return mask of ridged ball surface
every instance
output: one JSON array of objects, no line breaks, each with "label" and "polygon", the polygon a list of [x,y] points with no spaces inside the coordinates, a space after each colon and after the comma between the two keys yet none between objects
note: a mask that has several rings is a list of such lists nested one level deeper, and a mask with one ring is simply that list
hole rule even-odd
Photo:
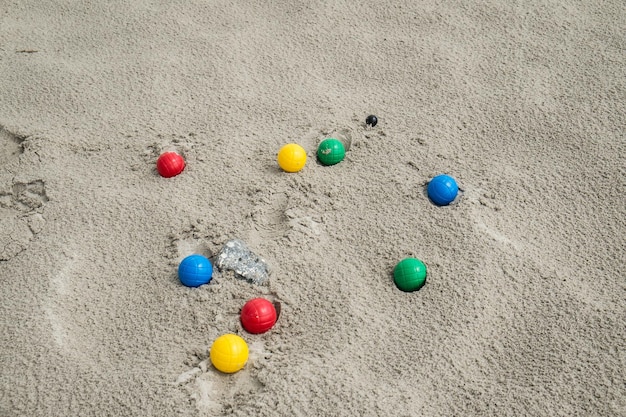
[{"label": "ridged ball surface", "polygon": [[216,339],[213,343],[210,350],[210,358],[214,367],[220,371],[226,373],[233,373],[238,371],[244,367],[248,359],[249,351],[247,344],[244,339],[239,336],[232,334],[224,334]]},{"label": "ridged ball surface", "polygon": [[157,161],[157,170],[162,177],[168,178],[173,177],[179,174],[184,170],[185,166],[185,162],[182,156],[175,152],[166,152],[160,155]]},{"label": "ridged ball surface", "polygon": [[458,193],[458,186],[454,178],[446,174],[442,174],[434,177],[429,183],[427,189],[428,196],[431,200],[431,201],[437,205],[442,206],[450,204],[456,197]]},{"label": "ridged ball surface", "polygon": [[197,287],[201,285],[209,283],[212,277],[213,271],[213,267],[209,259],[201,255],[195,254],[183,259],[179,265],[178,270],[178,276],[182,284],[189,287]]},{"label": "ridged ball surface", "polygon": [[257,334],[266,332],[273,327],[277,319],[277,315],[275,307],[269,300],[262,298],[255,298],[248,301],[241,310],[241,322],[244,329],[250,333]]},{"label": "ridged ball surface", "polygon": [[305,166],[307,157],[306,152],[303,147],[297,144],[291,143],[283,146],[279,151],[277,157],[277,162],[282,169],[287,172],[298,172]]},{"label": "ridged ball surface", "polygon": [[334,138],[329,138],[324,140],[319,144],[317,154],[318,159],[322,164],[327,166],[336,164],[342,161],[345,157],[345,148],[342,142]]},{"label": "ridged ball surface", "polygon": [[401,290],[407,292],[411,292],[417,290],[423,286],[426,282],[427,268],[425,264],[420,260],[415,258],[405,258],[396,265],[393,272],[395,285]]}]

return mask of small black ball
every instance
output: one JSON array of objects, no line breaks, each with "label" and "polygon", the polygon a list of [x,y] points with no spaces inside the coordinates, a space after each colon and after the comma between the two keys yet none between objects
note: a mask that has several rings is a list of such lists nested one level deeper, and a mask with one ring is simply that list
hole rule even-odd
[{"label": "small black ball", "polygon": [[378,121],[376,116],[374,115],[368,115],[366,119],[366,124],[372,127],[375,127]]}]

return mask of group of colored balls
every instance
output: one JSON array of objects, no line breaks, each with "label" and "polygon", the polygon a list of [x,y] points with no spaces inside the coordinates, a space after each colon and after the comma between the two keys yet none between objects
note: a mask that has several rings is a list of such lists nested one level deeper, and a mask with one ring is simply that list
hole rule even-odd
[{"label": "group of colored balls", "polygon": [[[457,184],[454,178],[446,174],[440,174],[431,179],[427,187],[427,192],[428,196],[433,203],[439,206],[449,205],[457,197],[459,189]],[[302,170],[306,164],[307,158],[306,150],[300,145],[295,143],[289,143],[280,148],[278,152],[277,159],[278,164],[284,171],[292,173]],[[343,143],[339,140],[335,138],[328,138],[321,141],[317,149],[317,158],[321,164],[328,166],[337,164],[345,158],[346,151]],[[373,115],[369,115],[366,119],[366,124],[371,127],[375,127],[378,121],[377,117]]]},{"label": "group of colored balls", "polygon": [[[449,205],[458,195],[458,186],[454,178],[445,174],[434,176],[427,186],[427,193],[432,202],[440,206]],[[279,166],[286,172],[297,172],[304,168],[307,158],[306,150],[298,144],[292,143],[283,146],[278,152],[277,159]],[[318,146],[317,157],[321,164],[328,166],[337,164],[345,158],[346,151],[344,145],[340,140],[333,138],[326,138]],[[183,157],[177,153],[169,151],[160,155],[157,161],[157,170],[162,177],[169,178],[174,177],[182,172],[186,165]],[[377,123],[377,116],[371,115],[366,118],[366,125],[374,127]]]},{"label": "group of colored balls", "polygon": [[[305,149],[301,145],[294,143],[289,143],[280,148],[277,157],[277,161],[279,165],[284,171],[292,173],[302,170],[306,164],[307,156]],[[329,166],[340,163],[345,157],[346,151],[343,142],[335,138],[330,137],[323,140],[319,143],[316,154],[318,160],[322,165]],[[377,124],[377,119],[375,115],[371,115],[366,118],[366,125],[373,127]]]},{"label": "group of colored balls", "polygon": [[[226,334],[216,339],[212,346],[210,355],[213,365],[219,370],[226,373],[236,372],[244,366],[248,358],[248,348],[246,342],[239,336],[232,334]],[[246,303],[241,312],[241,324],[250,333],[262,333],[270,329],[276,321],[276,311],[272,303],[262,298],[256,298]],[[399,289],[406,292],[416,291],[426,283],[427,267],[421,260],[414,258],[405,258],[396,265],[393,271],[394,282]],[[201,255],[190,255],[181,262],[178,269],[179,280],[186,286],[193,287],[208,284],[212,277],[213,269],[210,260]],[[457,197],[459,189],[454,177],[441,173],[430,180],[427,187],[427,193],[430,200],[438,206],[447,206]],[[307,156],[305,149],[298,144],[290,143],[280,149],[277,156],[278,165],[285,171],[293,173],[302,170],[306,164]],[[320,163],[326,166],[338,164],[345,158],[345,147],[339,139],[327,138],[320,142],[317,151],[317,157]],[[185,160],[176,152],[165,152],[157,159],[157,170],[161,176],[168,178],[181,174],[185,167]],[[374,127],[378,121],[376,116],[371,115],[365,120],[368,126]]]},{"label": "group of colored balls", "polygon": [[[307,158],[306,150],[300,145],[294,143],[290,143],[283,146],[279,151],[277,157],[278,164],[284,171],[292,173],[297,172],[304,168]],[[318,145],[317,154],[317,158],[322,165],[329,166],[337,164],[343,160],[346,152],[344,145],[340,140],[333,138],[326,138]]]},{"label": "group of colored balls", "polygon": [[[406,292],[411,292],[419,289],[426,283],[427,267],[421,260],[414,258],[406,258],[399,262],[393,270],[394,282],[399,289]],[[430,200],[438,206],[447,206],[457,197],[459,189],[454,177],[441,173],[430,180],[427,187],[427,193]],[[298,144],[290,143],[282,147],[278,153],[277,160],[280,167],[287,172],[298,172],[305,166],[307,157],[305,149]],[[342,142],[334,138],[327,138],[318,145],[317,156],[320,163],[327,166],[337,164],[345,158],[345,149]],[[371,115],[366,118],[366,126],[375,127],[378,121],[377,116]]]},{"label": "group of colored balls", "polygon": [[[418,290],[425,284],[427,272],[427,267],[421,260],[414,258],[405,258],[396,265],[393,271],[394,282],[399,289],[406,292],[410,292]],[[445,174],[440,174],[431,179],[427,187],[427,193],[431,201],[438,206],[444,206],[450,204],[458,196],[458,186],[453,177]]]},{"label": "group of colored balls", "polygon": [[[231,333],[227,333],[218,337],[213,343],[210,350],[210,360],[214,367],[224,373],[233,373],[242,369],[248,360],[249,350],[246,342],[242,337]],[[240,314],[240,320],[243,328],[248,332],[254,334],[261,334],[271,329],[277,321],[277,313],[273,303],[263,298],[253,298],[245,303]],[[183,259],[180,263],[178,269],[178,276],[182,284],[188,287],[198,287],[211,281],[213,274],[213,267],[210,260],[203,255],[193,254]]]}]

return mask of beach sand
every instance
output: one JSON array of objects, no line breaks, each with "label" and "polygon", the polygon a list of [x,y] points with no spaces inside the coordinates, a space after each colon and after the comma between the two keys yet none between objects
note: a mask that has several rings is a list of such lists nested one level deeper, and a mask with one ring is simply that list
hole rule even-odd
[{"label": "beach sand", "polygon": [[[350,1],[94,1],[4,0],[0,9],[0,416],[626,416],[626,180],[626,5],[620,0],[594,3],[573,1]],[[177,263],[194,252],[214,258],[226,242],[239,238],[272,268],[267,285],[255,285],[218,269],[209,285],[188,289],[177,280]],[[244,369],[228,376],[212,367],[208,352],[214,339],[235,332],[247,341],[251,354]],[[247,300],[260,296],[281,304],[280,318],[269,332],[253,336],[242,329],[238,313]],[[429,268],[425,287],[404,293],[394,286],[392,268],[406,256],[421,259]],[[424,188],[440,172],[454,176],[463,192],[454,204],[440,208],[429,201]],[[309,153],[306,167],[298,173],[282,172],[275,161],[278,149],[286,143],[299,143]],[[316,144],[332,135],[350,143],[345,160],[332,167],[316,163]],[[166,179],[156,173],[156,158],[167,150],[179,151],[188,163],[182,174]],[[363,121],[368,114],[378,115],[379,125],[369,129]]]}]

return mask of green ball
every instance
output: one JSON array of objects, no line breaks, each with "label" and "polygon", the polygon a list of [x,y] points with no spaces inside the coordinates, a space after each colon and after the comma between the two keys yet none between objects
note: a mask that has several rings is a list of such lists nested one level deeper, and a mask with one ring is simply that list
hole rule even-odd
[{"label": "green ball", "polygon": [[336,164],[340,162],[344,159],[345,155],[345,150],[344,146],[342,142],[334,138],[329,138],[324,140],[320,143],[318,147],[317,154],[319,160],[322,164],[327,166]]},{"label": "green ball", "polygon": [[427,272],[427,266],[421,261],[414,258],[405,258],[396,265],[393,272],[395,285],[402,291],[409,292],[417,290],[425,284]]}]

